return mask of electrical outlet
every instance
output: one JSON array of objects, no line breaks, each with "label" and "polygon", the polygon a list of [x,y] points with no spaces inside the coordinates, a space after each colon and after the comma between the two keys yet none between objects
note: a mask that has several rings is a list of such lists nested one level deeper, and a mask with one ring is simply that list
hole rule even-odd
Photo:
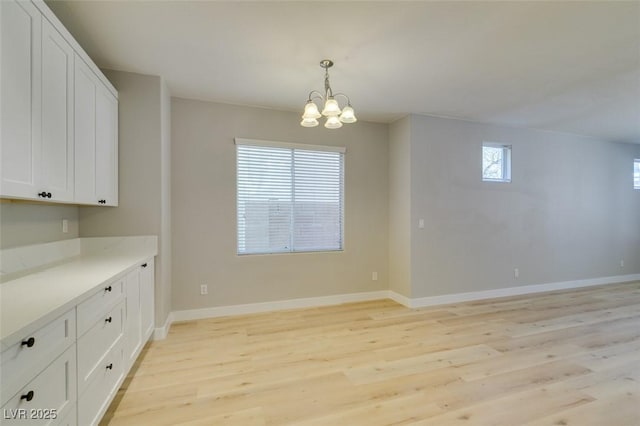
[{"label": "electrical outlet", "polygon": [[518,279],[519,277],[519,268],[515,268],[514,271],[514,278]]},{"label": "electrical outlet", "polygon": [[204,284],[200,286],[200,294],[203,295],[207,295],[208,293],[208,285]]},{"label": "electrical outlet", "polygon": [[64,233],[68,233],[68,221],[67,219],[63,219],[62,222],[62,232]]},{"label": "electrical outlet", "polygon": [[378,279],[378,273],[376,272],[372,272],[372,279],[373,281],[377,281]]}]

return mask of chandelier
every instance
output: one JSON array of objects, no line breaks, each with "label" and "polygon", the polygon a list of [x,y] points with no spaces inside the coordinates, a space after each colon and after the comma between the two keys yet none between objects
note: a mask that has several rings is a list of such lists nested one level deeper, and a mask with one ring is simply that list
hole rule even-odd
[{"label": "chandelier", "polygon": [[[309,96],[304,108],[304,112],[302,116],[301,126],[306,127],[316,127],[319,123],[317,119],[322,116],[326,117],[325,127],[329,129],[336,129],[342,127],[343,123],[355,123],[357,119],[348,97],[342,93],[333,94],[330,84],[328,69],[333,66],[333,61],[326,59],[320,62],[320,66],[325,70],[325,79],[324,83],[325,91],[324,97],[320,92],[314,90],[309,93]],[[345,97],[347,105],[341,109],[335,97]],[[318,105],[314,102],[317,100],[324,104],[322,112],[319,112]]]}]

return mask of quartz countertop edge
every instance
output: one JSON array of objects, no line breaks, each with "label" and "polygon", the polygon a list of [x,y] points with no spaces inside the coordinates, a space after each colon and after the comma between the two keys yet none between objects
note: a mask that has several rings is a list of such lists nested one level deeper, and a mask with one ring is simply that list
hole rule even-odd
[{"label": "quartz countertop edge", "polygon": [[121,246],[116,249],[93,252],[71,259],[67,262],[0,284],[0,350],[3,351],[23,339],[49,322],[62,315],[89,297],[101,286],[124,275],[134,268],[157,255],[157,244],[154,248],[137,246],[128,249]]}]

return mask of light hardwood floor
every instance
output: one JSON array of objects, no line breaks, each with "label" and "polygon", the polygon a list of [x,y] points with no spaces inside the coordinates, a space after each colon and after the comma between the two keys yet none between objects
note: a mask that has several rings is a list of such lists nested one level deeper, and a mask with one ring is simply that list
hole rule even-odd
[{"label": "light hardwood floor", "polygon": [[174,323],[166,340],[150,343],[102,422],[113,425],[368,425],[573,425],[640,426],[640,282],[575,290],[490,300],[412,310],[386,300],[317,308]]}]

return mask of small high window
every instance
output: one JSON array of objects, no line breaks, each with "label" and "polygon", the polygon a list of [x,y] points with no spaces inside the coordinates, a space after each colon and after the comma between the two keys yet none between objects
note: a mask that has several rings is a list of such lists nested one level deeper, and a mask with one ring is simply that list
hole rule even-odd
[{"label": "small high window", "polygon": [[640,189],[640,159],[634,159],[634,169],[633,175],[634,189]]},{"label": "small high window", "polygon": [[482,180],[490,182],[511,182],[511,146],[497,143],[484,142],[482,148]]}]

